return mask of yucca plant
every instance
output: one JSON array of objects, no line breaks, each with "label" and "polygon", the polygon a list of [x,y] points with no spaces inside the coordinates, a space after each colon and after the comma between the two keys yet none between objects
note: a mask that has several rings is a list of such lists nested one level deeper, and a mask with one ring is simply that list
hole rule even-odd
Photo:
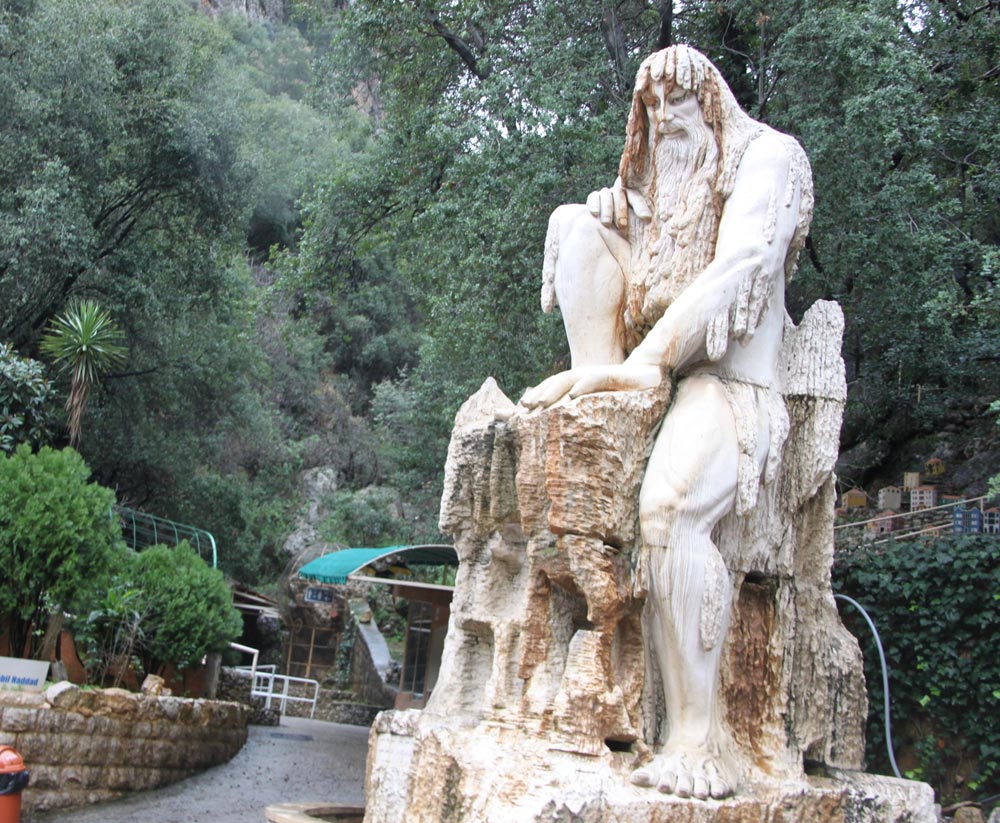
[{"label": "yucca plant", "polygon": [[77,446],[82,432],[82,417],[92,388],[98,384],[101,374],[124,363],[127,355],[123,333],[106,310],[90,298],[72,302],[64,312],[52,321],[40,344],[40,348],[61,370],[70,372],[70,392],[65,405],[68,416],[68,426],[71,445]]}]

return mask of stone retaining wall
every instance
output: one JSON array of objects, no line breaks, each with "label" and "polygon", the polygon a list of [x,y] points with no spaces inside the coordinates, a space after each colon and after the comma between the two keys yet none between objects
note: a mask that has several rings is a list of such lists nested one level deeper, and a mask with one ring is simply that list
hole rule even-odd
[{"label": "stone retaining wall", "polygon": [[359,619],[358,612],[366,610],[366,604],[352,601],[351,606],[357,630],[352,652],[352,689],[358,702],[370,705],[378,705],[390,708],[394,705],[397,689],[386,682],[389,673],[394,663],[385,640],[374,621],[370,617],[366,620]]},{"label": "stone retaining wall", "polygon": [[22,756],[32,776],[21,800],[27,811],[83,805],[111,799],[129,792],[149,789],[181,779],[230,759],[241,749],[247,738],[248,709],[241,704],[173,697],[154,697],[118,689],[85,690],[63,681],[40,693],[0,691],[0,743],[14,746]]},{"label": "stone retaining wall", "polygon": [[[379,712],[391,707],[383,703],[376,705],[358,702],[353,692],[326,688],[320,688],[315,711],[312,715],[313,719],[349,725],[370,726]],[[310,718],[311,704],[294,702],[287,705],[285,715]],[[302,689],[303,696],[307,691],[311,696],[311,690]]]}]

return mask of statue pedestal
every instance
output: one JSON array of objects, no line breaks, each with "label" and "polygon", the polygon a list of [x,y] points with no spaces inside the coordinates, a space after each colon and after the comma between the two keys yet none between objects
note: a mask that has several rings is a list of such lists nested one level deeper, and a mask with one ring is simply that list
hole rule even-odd
[{"label": "statue pedestal", "polygon": [[381,713],[372,731],[366,821],[420,823],[460,821],[467,823],[715,823],[849,823],[932,823],[937,820],[932,789],[925,784],[855,772],[835,771],[826,777],[804,776],[797,780],[762,782],[746,786],[738,796],[722,801],[686,800],[631,786],[626,779],[632,754],[608,751],[593,757],[563,751],[518,730],[485,725],[470,730],[429,722],[415,710]]},{"label": "statue pedestal", "polygon": [[[732,616],[723,652],[718,708],[733,742],[731,756],[742,774],[736,795],[724,801],[685,800],[629,784],[629,773],[649,757],[663,720],[662,699],[647,674],[641,620],[645,594],[634,583],[639,550],[638,494],[650,449],[669,404],[669,389],[593,394],[534,413],[515,408],[490,379],[457,414],[446,470],[440,529],[454,537],[460,563],[440,673],[426,710],[382,713],[372,731],[367,784],[367,823],[546,821],[652,822],[815,821],[929,823],[936,820],[929,786],[860,774],[866,704],[860,650],[840,621],[830,589],[834,486],[832,473],[846,389],[839,355],[842,316],[836,304],[818,303],[796,328],[785,328],[780,388],[791,424],[777,475],[760,488],[752,511],[727,514],[713,533],[732,582]],[[805,775],[804,763],[813,764],[825,777]]]}]

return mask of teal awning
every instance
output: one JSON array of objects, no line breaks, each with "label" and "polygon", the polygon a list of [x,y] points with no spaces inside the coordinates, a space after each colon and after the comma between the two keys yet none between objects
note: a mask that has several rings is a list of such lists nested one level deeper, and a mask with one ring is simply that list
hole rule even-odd
[{"label": "teal awning", "polygon": [[337,584],[345,584],[349,575],[379,559],[391,556],[397,556],[409,565],[458,566],[458,557],[454,547],[447,545],[432,544],[411,546],[395,546],[380,548],[350,548],[330,553],[309,562],[299,569],[298,576],[326,583]]}]

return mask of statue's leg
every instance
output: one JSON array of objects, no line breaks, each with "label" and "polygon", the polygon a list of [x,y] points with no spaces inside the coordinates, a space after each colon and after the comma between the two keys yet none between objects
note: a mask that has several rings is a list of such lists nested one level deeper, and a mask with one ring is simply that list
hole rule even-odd
[{"label": "statue's leg", "polygon": [[732,588],[725,564],[710,536],[715,525],[734,506],[739,452],[735,419],[723,386],[715,376],[695,375],[682,380],[651,454],[640,497],[640,516],[645,555],[648,594],[644,624],[651,660],[661,677],[667,714],[659,752],[651,763],[633,772],[631,782],[681,796],[720,797],[732,793],[736,779],[727,757],[728,738],[717,715],[717,694],[722,647],[728,626]]},{"label": "statue's leg", "polygon": [[543,295],[543,306],[549,305],[545,289],[554,290],[555,299],[561,310],[572,357],[572,366],[613,364],[624,361],[624,344],[622,328],[622,306],[625,294],[624,268],[629,254],[628,242],[614,230],[604,226],[583,205],[568,205],[557,208],[550,220],[545,252]]}]

